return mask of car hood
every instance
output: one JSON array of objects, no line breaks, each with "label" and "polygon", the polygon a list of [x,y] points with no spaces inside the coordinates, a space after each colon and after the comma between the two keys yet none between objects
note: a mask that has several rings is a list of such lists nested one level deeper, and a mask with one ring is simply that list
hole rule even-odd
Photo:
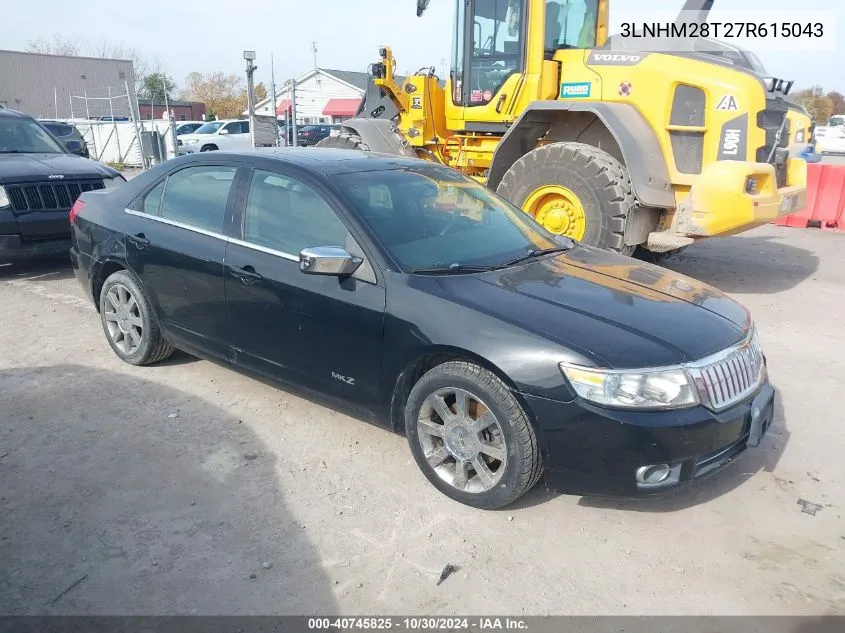
[{"label": "car hood", "polygon": [[176,137],[180,140],[194,139],[201,140],[206,139],[212,136],[216,135],[216,133],[199,134],[193,133],[189,133],[187,134],[183,134]]},{"label": "car hood", "polygon": [[599,365],[621,368],[662,366],[697,360],[735,344],[746,336],[751,326],[751,315],[742,305],[715,289],[699,281],[660,267],[581,245],[563,254],[501,270],[462,276],[440,277],[440,282],[453,300],[532,331],[581,355]]},{"label": "car hood", "polygon": [[57,183],[63,180],[105,178],[112,178],[118,176],[119,172],[96,161],[72,154],[46,153],[30,154],[0,154],[0,184],[42,181],[55,179]]}]

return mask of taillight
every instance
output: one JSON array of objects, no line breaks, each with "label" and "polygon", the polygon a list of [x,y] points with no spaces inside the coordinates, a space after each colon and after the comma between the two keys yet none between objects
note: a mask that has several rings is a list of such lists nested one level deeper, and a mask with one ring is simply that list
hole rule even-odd
[{"label": "taillight", "polygon": [[76,217],[85,205],[85,203],[80,200],[76,200],[72,206],[69,213],[69,220],[72,225],[75,221]]}]

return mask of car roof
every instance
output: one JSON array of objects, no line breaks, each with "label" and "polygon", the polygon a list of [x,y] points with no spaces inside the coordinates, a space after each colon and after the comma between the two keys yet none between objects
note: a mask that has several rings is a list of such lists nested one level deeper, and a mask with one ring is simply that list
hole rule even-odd
[{"label": "car roof", "polygon": [[21,118],[34,119],[30,115],[17,111],[5,108],[0,108],[0,116],[5,116],[10,117]]},{"label": "car roof", "polygon": [[240,151],[212,152],[194,155],[201,160],[214,160],[214,155],[228,154],[246,158],[258,156],[267,159],[274,159],[284,163],[296,165],[309,171],[327,176],[348,173],[389,170],[423,165],[436,166],[437,164],[423,159],[358,150],[308,147],[287,147],[283,148],[258,148]]}]

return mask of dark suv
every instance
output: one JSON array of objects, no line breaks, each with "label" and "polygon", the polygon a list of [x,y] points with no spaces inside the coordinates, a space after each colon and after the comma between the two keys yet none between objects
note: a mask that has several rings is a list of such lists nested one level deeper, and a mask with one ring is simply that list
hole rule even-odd
[{"label": "dark suv", "polygon": [[330,135],[332,126],[321,124],[319,125],[306,125],[299,128],[297,132],[297,144],[302,147],[311,146],[315,145],[320,141]]},{"label": "dark suv", "polygon": [[112,187],[126,181],[119,172],[96,161],[81,157],[71,152],[79,150],[78,141],[70,141],[64,146],[40,123],[30,116],[8,109],[0,109],[0,263],[39,256],[68,254],[70,244],[69,210],[81,192]]},{"label": "dark suv", "polygon": [[[76,154],[85,158],[90,158],[88,146],[82,135],[75,126],[62,122],[42,119],[40,122],[46,128],[72,153]],[[79,147],[79,149],[71,149]]]}]

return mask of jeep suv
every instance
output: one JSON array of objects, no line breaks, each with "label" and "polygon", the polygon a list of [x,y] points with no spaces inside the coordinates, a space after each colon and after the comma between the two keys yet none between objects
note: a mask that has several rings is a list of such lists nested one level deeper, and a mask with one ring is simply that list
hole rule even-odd
[{"label": "jeep suv", "polygon": [[40,256],[68,254],[70,245],[69,211],[81,192],[114,187],[126,181],[119,172],[93,160],[81,157],[71,152],[81,150],[71,139],[64,146],[40,123],[30,116],[8,109],[0,109],[0,263]]}]

